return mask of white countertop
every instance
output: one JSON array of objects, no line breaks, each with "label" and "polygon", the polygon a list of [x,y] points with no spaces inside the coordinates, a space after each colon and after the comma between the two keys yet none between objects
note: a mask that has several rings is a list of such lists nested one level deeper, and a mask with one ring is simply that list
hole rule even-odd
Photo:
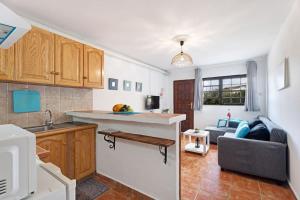
[{"label": "white countertop", "polygon": [[161,124],[168,125],[179,122],[187,119],[185,114],[171,114],[151,113],[141,113],[128,115],[120,114],[112,114],[112,112],[106,111],[102,111],[94,110],[92,111],[72,111],[66,112],[66,116],[67,115],[80,118],[96,119],[105,120],[113,120],[122,121],[135,122],[148,123]]}]

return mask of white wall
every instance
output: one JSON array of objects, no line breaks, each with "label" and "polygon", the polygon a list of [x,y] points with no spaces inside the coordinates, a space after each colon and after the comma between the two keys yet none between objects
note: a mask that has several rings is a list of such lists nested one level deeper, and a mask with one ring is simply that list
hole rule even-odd
[{"label": "white wall", "polygon": [[[287,131],[288,135],[289,161],[289,178],[292,187],[297,194],[299,200],[300,188],[300,177],[299,173],[300,165],[300,135],[299,126],[300,104],[300,61],[300,4],[297,0],[291,13],[282,27],[280,33],[271,50],[269,55],[268,78],[268,110],[269,118]],[[289,57],[289,78],[290,86],[284,90],[278,91],[276,88],[275,75],[276,68],[283,60],[285,57]]]},{"label": "white wall", "polygon": [[[166,98],[166,91],[167,79],[167,75],[153,69],[143,67],[135,63],[131,62],[109,55],[105,55],[104,61],[105,71],[105,89],[93,89],[93,109],[98,110],[111,111],[114,104],[121,103],[130,105],[136,111],[144,111],[145,99],[144,101],[146,95],[160,95],[162,88],[164,88],[165,94],[161,98],[161,108],[165,108],[167,103]],[[114,78],[119,80],[118,85],[118,90],[108,90],[108,78]],[[123,91],[123,80],[128,80],[132,82],[132,91]],[[143,92],[135,92],[135,82],[143,82]]]},{"label": "white wall", "polygon": [[[250,59],[256,61],[258,65],[258,85],[259,103],[261,110],[260,112],[244,112],[244,106],[227,106],[204,105],[202,111],[194,111],[194,126],[202,129],[210,125],[216,125],[218,119],[226,117],[226,114],[229,108],[233,118],[239,118],[249,120],[255,117],[259,114],[266,114],[266,82],[267,56],[257,57],[259,58]],[[246,74],[246,65],[245,67],[246,60],[243,61],[239,61],[221,64],[201,67],[203,74],[203,78],[209,77],[224,76],[231,75]],[[168,100],[171,110],[173,110],[173,81],[175,80],[194,79],[194,71],[193,67],[188,69],[175,69],[170,72],[169,79],[169,96]]]}]

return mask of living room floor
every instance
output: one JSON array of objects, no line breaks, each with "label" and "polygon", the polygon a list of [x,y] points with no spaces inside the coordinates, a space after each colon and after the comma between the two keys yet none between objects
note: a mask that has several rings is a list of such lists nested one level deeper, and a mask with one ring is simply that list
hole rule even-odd
[{"label": "living room floor", "polygon": [[182,200],[197,200],[222,199],[233,200],[237,199],[246,200],[276,200],[296,200],[291,190],[287,184],[280,185],[273,181],[228,171],[222,171],[218,165],[218,158],[217,145],[211,145],[209,151],[205,157],[198,154],[190,153],[184,151],[185,140],[182,140],[181,171],[181,190]]}]

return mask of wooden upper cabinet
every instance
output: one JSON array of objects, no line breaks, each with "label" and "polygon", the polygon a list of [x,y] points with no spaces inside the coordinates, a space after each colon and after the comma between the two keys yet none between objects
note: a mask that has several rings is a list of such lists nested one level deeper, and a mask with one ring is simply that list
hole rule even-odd
[{"label": "wooden upper cabinet", "polygon": [[104,86],[104,72],[103,65],[104,55],[103,51],[89,46],[84,44],[84,87],[95,88],[103,88]]},{"label": "wooden upper cabinet", "polygon": [[16,81],[36,83],[47,84],[54,84],[54,34],[45,30],[38,28],[34,27],[18,41],[15,46],[15,79]]},{"label": "wooden upper cabinet", "polygon": [[0,80],[13,80],[14,76],[13,74],[14,72],[14,46],[11,47],[7,49],[4,49],[0,48]]},{"label": "wooden upper cabinet", "polygon": [[76,180],[78,180],[91,174],[95,172],[95,130],[96,129],[92,128],[91,129],[87,129],[75,132],[75,176]]},{"label": "wooden upper cabinet", "polygon": [[57,35],[55,37],[55,70],[56,74],[55,79],[55,84],[59,85],[68,86],[82,87],[83,85],[83,44],[80,43],[70,39]]}]

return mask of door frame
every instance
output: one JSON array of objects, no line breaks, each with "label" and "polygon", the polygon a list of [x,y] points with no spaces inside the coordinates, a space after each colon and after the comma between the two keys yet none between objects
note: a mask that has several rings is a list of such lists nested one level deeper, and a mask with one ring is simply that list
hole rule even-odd
[{"label": "door frame", "polygon": [[[173,110],[175,114],[175,82],[180,82],[189,81],[193,81],[194,83],[195,79],[184,79],[182,80],[174,80],[173,83]],[[192,123],[194,128],[194,110],[193,112],[193,118]],[[193,104],[194,107],[194,98],[192,102]],[[192,89],[195,90],[195,88]],[[194,90],[193,93],[194,95]],[[181,132],[181,129],[180,130]]]},{"label": "door frame", "polygon": [[[182,169],[181,164],[182,152],[181,147],[182,149],[182,140],[181,123],[183,122],[180,122],[179,125],[179,139],[178,137],[179,141],[179,199],[182,199],[182,194],[181,181],[182,183],[181,178],[181,176],[182,172],[181,174]],[[185,79],[183,80],[174,80],[173,83],[173,111],[175,112],[175,82],[191,81],[195,81],[195,79]],[[193,113],[193,126],[194,124],[194,111]],[[194,98],[193,100],[193,106],[194,104]]]}]

